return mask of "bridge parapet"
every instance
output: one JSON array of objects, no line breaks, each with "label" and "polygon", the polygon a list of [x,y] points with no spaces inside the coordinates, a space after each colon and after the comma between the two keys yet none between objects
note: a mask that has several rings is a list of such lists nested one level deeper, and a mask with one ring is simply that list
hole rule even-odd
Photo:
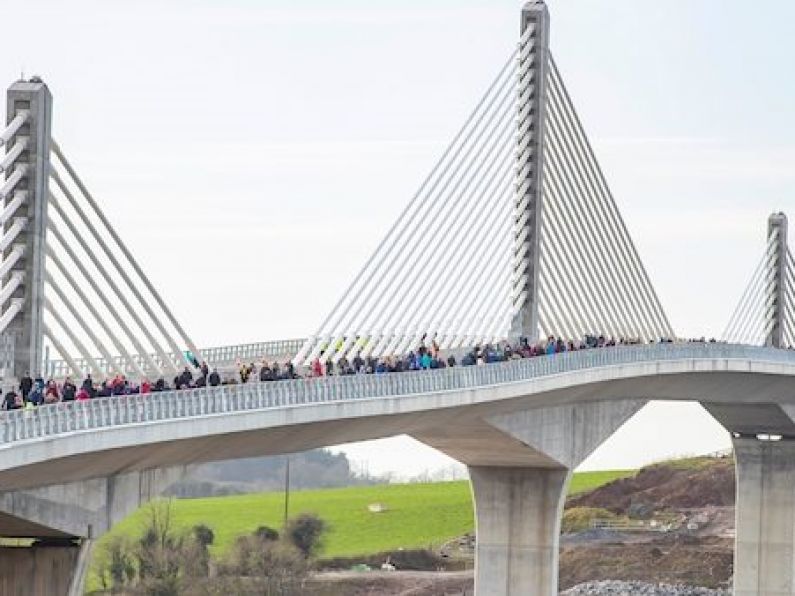
[{"label": "bridge parapet", "polygon": [[410,396],[513,383],[577,371],[630,364],[682,360],[715,359],[760,359],[776,363],[795,363],[795,351],[740,345],[713,343],[706,344],[696,343],[674,344],[660,344],[592,349],[484,365],[400,373],[325,377],[271,382],[261,382],[178,391],[102,398],[80,402],[64,402],[32,409],[4,412],[0,418],[0,449],[19,442],[78,432],[267,409],[386,397]]}]

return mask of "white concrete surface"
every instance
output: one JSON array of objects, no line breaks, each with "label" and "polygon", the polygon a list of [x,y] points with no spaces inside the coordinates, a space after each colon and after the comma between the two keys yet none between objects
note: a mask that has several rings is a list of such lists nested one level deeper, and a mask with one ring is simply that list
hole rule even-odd
[{"label": "white concrete surface", "polygon": [[754,438],[734,439],[737,480],[736,536],[734,572],[734,596],[790,596],[795,594],[795,441],[787,440],[775,441],[760,441]]},{"label": "white concrete surface", "polygon": [[555,596],[558,592],[558,540],[561,516],[566,490],[571,473],[565,469],[490,467],[472,466],[469,468],[475,505],[477,542],[475,581],[475,590],[478,595],[511,596]]}]

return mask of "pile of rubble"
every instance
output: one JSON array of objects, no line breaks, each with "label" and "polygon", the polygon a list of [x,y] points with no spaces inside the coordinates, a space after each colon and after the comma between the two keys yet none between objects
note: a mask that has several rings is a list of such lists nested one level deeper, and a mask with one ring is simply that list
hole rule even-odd
[{"label": "pile of rubble", "polygon": [[640,595],[657,596],[729,596],[730,592],[725,590],[715,590],[682,585],[656,584],[634,581],[598,581],[584,583],[562,592],[560,596],[636,596]]}]

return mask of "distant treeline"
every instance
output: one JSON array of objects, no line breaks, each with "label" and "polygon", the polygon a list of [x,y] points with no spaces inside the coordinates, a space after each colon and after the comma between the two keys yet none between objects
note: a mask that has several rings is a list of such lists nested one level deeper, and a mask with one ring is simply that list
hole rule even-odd
[{"label": "distant treeline", "polygon": [[373,485],[387,480],[368,476],[357,475],[353,472],[349,461],[344,453],[335,454],[324,448],[286,456],[271,456],[213,462],[192,467],[186,478],[169,489],[165,495],[184,498],[214,496],[261,491],[283,490],[285,486],[286,464],[289,456],[290,468],[290,489],[306,489],[342,487],[356,485]]}]

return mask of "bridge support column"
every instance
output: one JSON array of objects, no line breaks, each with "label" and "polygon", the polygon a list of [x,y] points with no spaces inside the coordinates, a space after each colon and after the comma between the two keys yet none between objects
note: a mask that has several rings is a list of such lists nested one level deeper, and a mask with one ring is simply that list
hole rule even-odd
[{"label": "bridge support column", "polygon": [[560,522],[570,470],[562,469],[469,466],[476,513],[477,551],[475,575],[475,589],[477,594],[515,596],[552,596],[558,593],[558,561]]},{"label": "bridge support column", "polygon": [[[37,538],[37,544],[29,548],[19,548],[11,551],[19,564],[13,564],[15,571],[9,576],[4,575],[4,565],[12,564],[3,559],[5,551],[0,552],[0,596],[35,594],[65,596],[79,596],[83,594],[94,539],[98,538],[136,509],[157,497],[167,488],[183,476],[185,466],[133,471],[106,477],[34,489],[0,493],[0,538]],[[57,591],[13,590],[8,586],[57,586]]]},{"label": "bridge support column", "polygon": [[761,441],[755,438],[735,438],[734,445],[737,477],[736,532],[734,571],[734,596],[795,596],[795,440]]},{"label": "bridge support column", "polygon": [[25,596],[29,595],[44,596],[74,596],[82,595],[82,583],[79,591],[68,591],[75,579],[76,574],[82,575],[87,564],[87,557],[82,556],[84,546],[68,541],[59,541],[45,540],[28,547],[0,547],[0,593],[4,596]]},{"label": "bridge support column", "polygon": [[643,400],[612,401],[515,410],[482,418],[449,419],[445,425],[411,433],[415,438],[468,465],[475,507],[477,540],[476,549],[475,589],[477,596],[557,596],[558,576],[558,550],[561,515],[569,479],[573,470],[645,404]]}]

